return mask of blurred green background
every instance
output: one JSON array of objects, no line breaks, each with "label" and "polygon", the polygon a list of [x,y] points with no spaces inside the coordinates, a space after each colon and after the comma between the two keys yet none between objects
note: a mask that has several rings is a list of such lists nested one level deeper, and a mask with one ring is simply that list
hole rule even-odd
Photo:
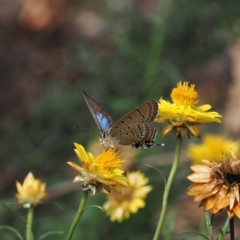
[{"label": "blurred green background", "polygon": [[[222,1],[192,0],[172,0],[168,1],[148,0],[81,0],[77,1],[61,0],[12,0],[0,0],[0,116],[0,160],[0,196],[2,202],[14,202],[15,180],[22,182],[29,171],[47,183],[48,201],[36,209],[34,225],[36,237],[50,230],[62,230],[67,231],[77,209],[81,195],[81,187],[71,184],[76,173],[65,163],[70,160],[78,161],[73,152],[73,142],[78,142],[87,148],[91,141],[96,139],[99,132],[83,98],[82,91],[85,90],[110,112],[115,120],[146,100],[163,98],[170,100],[171,89],[180,81],[188,81],[196,86],[200,99],[199,104],[211,103],[213,110],[225,115],[232,106],[236,107],[238,94],[231,94],[232,85],[236,89],[240,80],[237,72],[240,62],[238,54],[240,30],[239,0]],[[136,162],[131,166],[132,171],[139,169],[147,175],[154,188],[145,201],[148,206],[122,223],[111,223],[105,213],[93,208],[85,212],[72,239],[112,239],[116,240],[129,239],[152,239],[158,219],[164,182],[157,172],[145,165],[150,164],[160,169],[166,177],[171,165],[175,142],[174,136],[161,137],[162,125],[156,125],[159,131],[156,143],[165,143],[164,147],[154,147],[150,149],[139,149]],[[177,221],[172,216],[166,220],[167,226],[173,225],[168,239],[179,239],[177,232],[188,229],[198,229],[202,214],[190,197],[185,196],[186,188],[191,184],[185,177],[190,173],[189,164],[183,150],[182,160],[170,197],[170,207],[177,215]],[[237,115],[232,114],[229,121],[224,122],[224,125],[216,124],[201,127],[202,134],[209,132],[226,133],[235,139],[239,138]],[[19,229],[24,233],[24,224],[11,212],[1,206],[0,213],[0,225],[10,225]],[[105,194],[101,193],[95,197],[89,197],[87,204],[102,205],[105,201]],[[4,230],[0,230],[7,240],[16,239],[13,235]],[[200,142],[194,139],[183,139],[184,150],[190,141]],[[195,221],[188,209],[192,203],[191,211],[196,211]],[[23,216],[27,211],[16,208]],[[57,207],[52,201],[58,202],[63,208]],[[53,237],[50,239],[64,239],[64,237]]]}]

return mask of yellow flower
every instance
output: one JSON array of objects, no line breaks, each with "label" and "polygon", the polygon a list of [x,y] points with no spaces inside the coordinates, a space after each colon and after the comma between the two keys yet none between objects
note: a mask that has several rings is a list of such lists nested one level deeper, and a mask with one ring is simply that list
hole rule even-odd
[{"label": "yellow flower", "polygon": [[198,102],[198,93],[194,90],[195,85],[188,86],[188,82],[183,82],[183,85],[180,81],[177,85],[177,87],[172,90],[171,96],[173,103],[167,102],[160,97],[158,118],[154,121],[159,122],[168,122],[165,126],[163,130],[163,136],[167,135],[169,132],[173,131],[174,134],[178,136],[179,134],[182,138],[188,135],[192,135],[199,138],[201,136],[198,128],[198,124],[203,124],[215,122],[220,124],[221,120],[220,121],[221,116],[216,112],[208,112],[209,109],[211,109],[211,106],[207,104],[198,107],[194,105]]},{"label": "yellow flower", "polygon": [[212,209],[212,213],[215,214],[223,209],[227,210],[229,218],[231,218],[235,215],[240,219],[240,191],[240,162],[233,151],[231,151],[231,158],[226,158],[224,155],[222,162],[218,163],[212,161],[204,160],[201,161],[206,165],[195,165],[190,168],[195,172],[187,177],[194,183],[187,189],[187,194],[191,196],[195,196],[194,201],[201,201],[199,207],[203,206],[205,211]]},{"label": "yellow flower", "polygon": [[16,183],[16,187],[18,192],[16,195],[16,199],[17,198],[19,203],[23,203],[24,205],[22,206],[26,207],[30,207],[32,205],[36,205],[40,203],[43,198],[47,195],[45,191],[46,185],[45,183],[41,183],[43,182],[39,179],[35,179],[33,174],[30,171],[24,180],[24,181],[22,185],[17,181]]},{"label": "yellow flower", "polygon": [[[133,165],[136,160],[137,155],[138,151],[136,148],[126,148],[126,146],[115,143],[114,145],[114,149],[119,152],[121,152],[121,156],[123,159],[127,159],[127,161],[124,161],[121,166],[121,169],[125,171],[126,172],[130,170],[128,169],[131,169]],[[99,136],[97,139],[91,142],[88,148],[91,153],[95,155],[96,155],[100,154],[102,150],[102,146],[99,143]]]},{"label": "yellow flower", "polygon": [[222,159],[222,153],[227,153],[231,148],[237,155],[239,152],[240,148],[240,142],[238,141],[234,141],[226,138],[220,135],[206,134],[203,139],[203,143],[202,144],[198,144],[190,143],[188,147],[187,154],[195,164],[200,163],[202,159],[210,159],[215,161],[216,162],[220,162]]},{"label": "yellow flower", "polygon": [[122,192],[123,191],[121,195],[114,193],[107,195],[108,201],[104,204],[103,208],[105,209],[107,213],[110,217],[111,221],[115,221],[116,219],[119,223],[125,219],[129,218],[130,214],[131,213],[135,213],[137,212],[139,208],[141,208],[145,207],[145,203],[144,200],[149,192],[152,190],[152,186],[145,186],[148,182],[148,178],[145,177],[141,172],[137,171],[138,172],[132,172],[127,174],[127,179],[128,177],[129,184],[128,188],[122,188]]},{"label": "yellow flower", "polygon": [[118,185],[128,186],[128,182],[125,176],[122,175],[123,171],[119,167],[124,161],[120,159],[119,153],[115,152],[114,149],[102,150],[101,154],[97,156],[94,156],[90,153],[85,151],[82,145],[75,143],[74,144],[76,148],[74,150],[79,159],[82,164],[82,168],[73,162],[66,162],[81,174],[75,178],[73,182],[80,182],[84,186],[84,190],[91,190],[92,195],[96,195],[102,188],[105,192],[110,193],[112,188],[121,194],[121,189]]}]

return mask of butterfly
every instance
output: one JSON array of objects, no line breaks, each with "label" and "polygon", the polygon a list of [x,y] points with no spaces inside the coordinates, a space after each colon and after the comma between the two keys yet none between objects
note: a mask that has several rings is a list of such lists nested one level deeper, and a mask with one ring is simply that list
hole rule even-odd
[{"label": "butterfly", "polygon": [[146,102],[134,109],[114,123],[111,117],[101,105],[99,104],[90,96],[84,91],[83,92],[84,98],[93,117],[97,125],[100,130],[100,139],[104,148],[108,144],[113,148],[115,143],[123,145],[131,145],[136,148],[144,147],[144,148],[153,146],[155,138],[156,138],[157,130],[154,126],[150,124],[156,117],[158,113],[158,105],[156,100],[151,100]]}]

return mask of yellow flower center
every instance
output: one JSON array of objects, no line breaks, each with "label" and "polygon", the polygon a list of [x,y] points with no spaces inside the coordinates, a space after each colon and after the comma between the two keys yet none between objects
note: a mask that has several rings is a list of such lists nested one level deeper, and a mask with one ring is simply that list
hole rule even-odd
[{"label": "yellow flower center", "polygon": [[197,93],[194,88],[195,86],[193,83],[189,88],[188,83],[189,82],[185,82],[184,81],[183,86],[181,82],[177,84],[177,88],[174,88],[172,91],[171,96],[172,100],[175,104],[188,106],[192,106],[198,102],[198,93]]},{"label": "yellow flower center", "polygon": [[120,157],[119,153],[118,153],[112,149],[108,149],[110,150],[103,150],[101,154],[96,158],[96,163],[100,165],[104,169],[110,171],[108,170],[114,169],[119,167],[123,161],[118,158]]}]

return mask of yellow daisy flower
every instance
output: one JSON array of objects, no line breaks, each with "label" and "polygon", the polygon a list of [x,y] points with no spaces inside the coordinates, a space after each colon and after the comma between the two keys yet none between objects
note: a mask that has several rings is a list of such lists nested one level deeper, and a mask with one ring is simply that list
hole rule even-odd
[{"label": "yellow daisy flower", "polygon": [[24,207],[29,207],[32,205],[36,205],[40,203],[42,199],[46,197],[47,193],[45,192],[46,184],[44,183],[39,179],[35,179],[33,174],[30,171],[24,180],[24,181],[22,185],[17,181],[16,184],[16,186],[18,193],[15,195],[18,200],[18,202],[23,204]]},{"label": "yellow daisy flower", "polygon": [[146,186],[149,180],[141,172],[137,171],[138,172],[132,172],[127,174],[127,178],[129,182],[129,184],[128,188],[122,188],[122,193],[121,195],[114,193],[114,192],[108,195],[107,196],[108,200],[103,206],[107,213],[110,217],[111,221],[115,221],[116,219],[119,223],[125,219],[129,218],[130,214],[131,213],[135,213],[137,212],[139,208],[141,208],[145,207],[145,203],[144,200],[149,192],[153,189],[150,185]]},{"label": "yellow daisy flower", "polygon": [[210,159],[216,161],[214,162],[218,162],[222,161],[222,153],[226,153],[231,149],[237,154],[239,153],[240,147],[240,143],[239,141],[235,141],[228,139],[223,136],[219,135],[207,134],[203,137],[203,143],[199,144],[190,143],[188,147],[187,154],[190,158],[195,164],[201,163],[202,158],[203,159]]},{"label": "yellow daisy flower", "polygon": [[[126,146],[116,143],[115,145],[114,143],[114,149],[119,152],[121,152],[121,156],[123,159],[127,159],[127,161],[124,161],[121,166],[121,169],[125,171],[125,172],[129,171],[132,167],[136,159],[138,152],[139,151],[135,148],[126,148]],[[99,138],[95,139],[97,140],[92,141],[88,147],[88,149],[92,154],[97,155],[101,153],[102,149],[102,147],[99,143]]]},{"label": "yellow daisy flower", "polygon": [[212,161],[204,160],[201,161],[206,165],[195,165],[190,168],[195,172],[187,177],[194,183],[187,189],[187,195],[191,196],[195,196],[194,201],[201,201],[199,207],[203,206],[205,212],[206,211],[212,209],[212,213],[215,214],[223,209],[226,209],[228,214],[229,218],[231,218],[235,215],[240,219],[240,178],[239,180],[240,172],[240,162],[233,151],[231,151],[231,158],[226,158],[224,155],[222,162],[218,163]]},{"label": "yellow daisy flower", "polygon": [[177,87],[172,90],[171,96],[173,103],[167,102],[160,97],[158,118],[154,121],[159,122],[168,122],[165,126],[163,130],[163,136],[167,135],[171,130],[176,136],[180,135],[182,138],[189,134],[199,138],[201,136],[198,128],[198,124],[203,124],[215,122],[220,124],[221,120],[220,121],[221,116],[216,112],[208,112],[211,108],[211,106],[207,104],[198,107],[194,105],[198,102],[198,93],[194,90],[195,85],[193,84],[189,87],[187,82],[182,83],[180,81],[177,85]]},{"label": "yellow daisy flower", "polygon": [[121,189],[118,185],[124,186],[128,186],[128,182],[125,176],[122,175],[123,171],[119,168],[123,161],[119,158],[120,156],[114,149],[102,150],[101,154],[97,156],[94,156],[90,153],[85,151],[82,145],[75,143],[74,144],[76,148],[74,150],[79,159],[82,164],[82,168],[73,162],[68,162],[66,163],[72,167],[81,174],[75,178],[73,182],[80,182],[84,186],[84,190],[91,190],[92,195],[96,195],[102,188],[105,192],[110,193],[112,188],[117,192],[121,193]]}]

